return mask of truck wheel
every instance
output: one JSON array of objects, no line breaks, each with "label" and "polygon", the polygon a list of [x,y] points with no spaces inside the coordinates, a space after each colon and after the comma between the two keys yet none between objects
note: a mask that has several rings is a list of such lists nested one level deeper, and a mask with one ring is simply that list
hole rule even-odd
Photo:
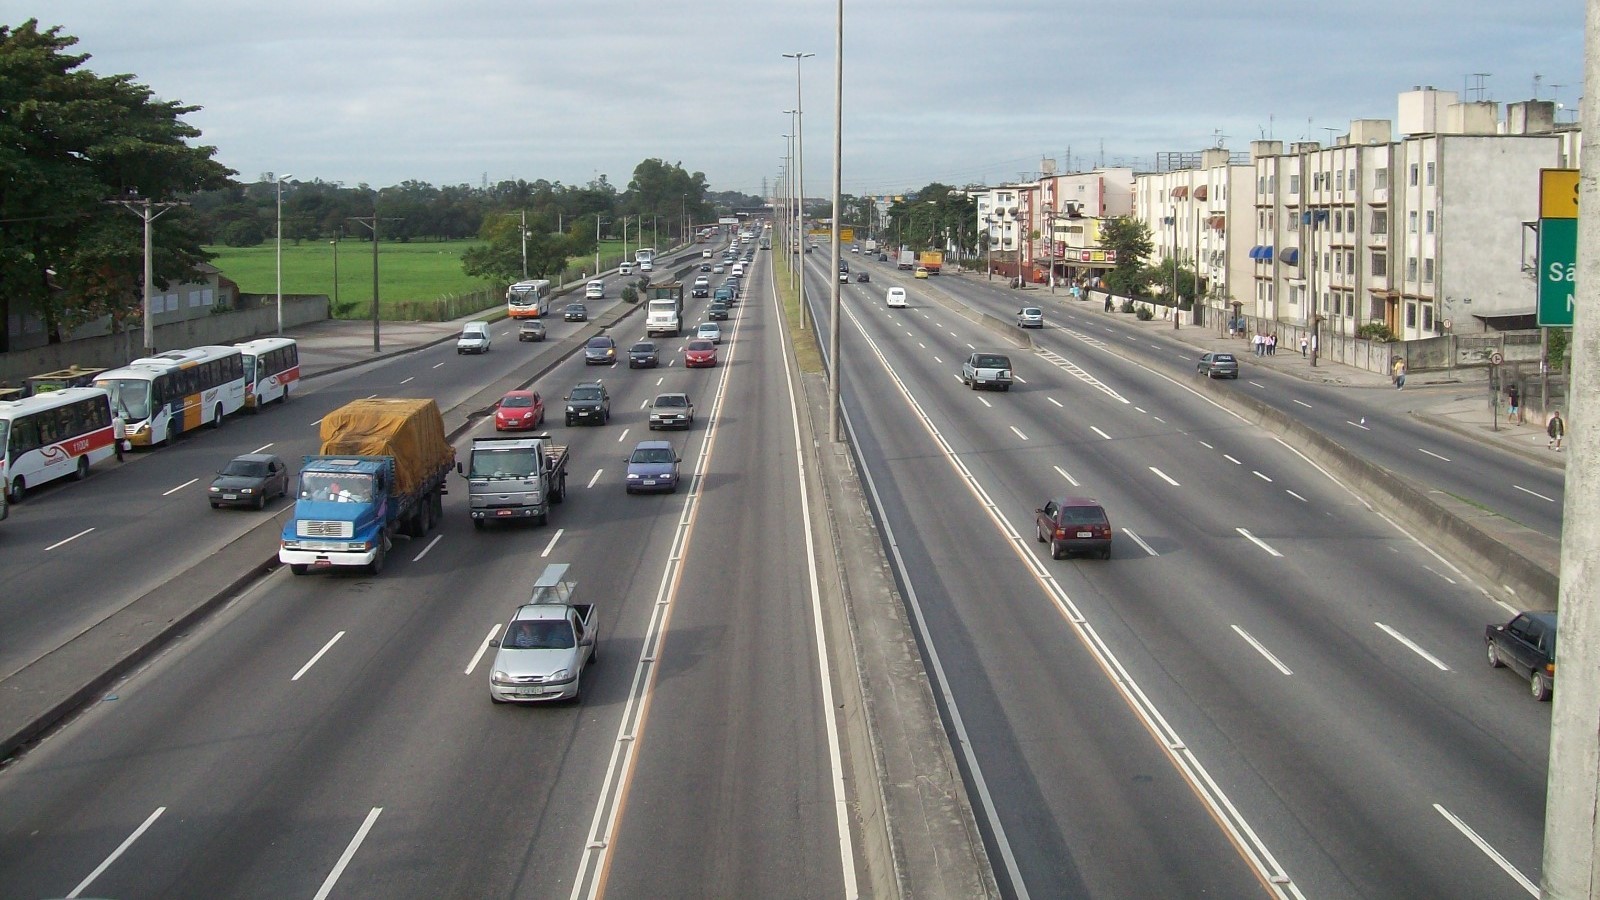
[{"label": "truck wheel", "polygon": [[436,524],[443,521],[443,508],[442,491],[436,489],[431,496],[431,503],[433,511],[433,517]]},{"label": "truck wheel", "polygon": [[566,477],[564,472],[559,479],[557,484],[551,495],[552,502],[557,503],[563,503],[565,498],[566,490]]},{"label": "truck wheel", "polygon": [[419,520],[419,537],[424,536],[432,529],[433,525],[432,505],[431,498],[425,496],[419,504],[418,516]]},{"label": "truck wheel", "polygon": [[26,494],[27,489],[25,479],[20,476],[13,478],[9,490],[9,499],[12,504],[16,504],[22,502]]},{"label": "truck wheel", "polygon": [[367,567],[368,574],[375,576],[381,573],[384,566],[386,554],[386,550],[381,544],[373,560]]},{"label": "truck wheel", "polygon": [[308,570],[308,566],[305,564],[290,564],[289,568],[294,576],[303,576],[307,574]]}]

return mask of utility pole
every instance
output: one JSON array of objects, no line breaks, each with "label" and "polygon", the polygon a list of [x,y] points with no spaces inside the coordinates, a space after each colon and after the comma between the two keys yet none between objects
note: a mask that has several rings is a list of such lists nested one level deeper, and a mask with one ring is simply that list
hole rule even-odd
[{"label": "utility pole", "polygon": [[[1560,639],[1560,684],[1553,697],[1541,882],[1543,897],[1558,900],[1595,897],[1600,890],[1600,707],[1594,700],[1600,690],[1600,605],[1591,586],[1600,575],[1600,527],[1591,517],[1600,498],[1600,375],[1593,367],[1600,354],[1600,324],[1592,315],[1600,294],[1600,155],[1588,153],[1582,161],[1578,189],[1577,270],[1567,415],[1566,492],[1561,543],[1558,619]],[[1600,125],[1600,0],[1590,0],[1586,4],[1584,63],[1585,89],[1580,111],[1581,124],[1592,135]]]},{"label": "utility pole", "polygon": [[181,201],[156,202],[146,198],[116,201],[143,219],[143,329],[144,357],[155,356],[156,348],[153,333],[153,279],[152,222],[172,208],[188,204]]},{"label": "utility pole", "polygon": [[[374,215],[369,217],[351,217],[351,219],[369,228],[372,238],[373,283],[371,312],[374,354],[381,352],[379,290],[379,224],[382,220],[376,214],[376,200],[375,198]],[[386,219],[390,221],[401,221],[401,219]]]},{"label": "utility pole", "polygon": [[[836,22],[835,85],[835,113],[832,170],[832,197],[831,253],[832,264],[829,270],[830,297],[829,372],[829,421],[830,441],[838,443],[843,441],[840,384],[842,370],[840,356],[841,310],[841,286],[837,277],[841,261],[841,236],[843,223],[841,178],[842,170],[842,110],[843,0],[838,0]],[[798,103],[798,62],[797,58],[797,117],[800,109]]]}]

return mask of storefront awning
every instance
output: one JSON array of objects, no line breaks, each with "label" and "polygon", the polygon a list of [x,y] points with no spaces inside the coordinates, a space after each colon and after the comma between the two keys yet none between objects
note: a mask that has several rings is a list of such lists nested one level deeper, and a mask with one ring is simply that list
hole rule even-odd
[{"label": "storefront awning", "polygon": [[1285,248],[1279,255],[1279,260],[1285,264],[1290,265],[1297,265],[1299,261],[1300,252],[1298,248]]}]

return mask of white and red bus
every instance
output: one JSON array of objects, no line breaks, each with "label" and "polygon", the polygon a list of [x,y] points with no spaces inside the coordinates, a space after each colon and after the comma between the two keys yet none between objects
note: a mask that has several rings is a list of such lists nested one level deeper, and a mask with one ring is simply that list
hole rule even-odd
[{"label": "white and red bus", "polygon": [[47,392],[18,400],[0,402],[0,484],[12,502],[20,502],[28,490],[60,477],[84,478],[89,474],[90,466],[115,454],[112,411],[109,393],[97,388],[78,387]]},{"label": "white and red bus", "polygon": [[543,279],[536,279],[517,282],[509,287],[506,294],[508,316],[513,319],[538,318],[547,314],[552,293],[551,281]]},{"label": "white and red bus", "polygon": [[242,354],[245,372],[244,406],[255,412],[270,402],[287,402],[293,384],[299,380],[300,373],[297,341],[282,337],[269,337],[236,344]]},{"label": "white and red bus", "polygon": [[232,346],[203,346],[135,360],[126,367],[105,372],[97,377],[94,386],[110,393],[113,412],[124,419],[127,439],[132,445],[148,447],[170,443],[180,433],[206,425],[221,427],[225,417],[240,410],[244,406],[245,376],[242,350]]}]

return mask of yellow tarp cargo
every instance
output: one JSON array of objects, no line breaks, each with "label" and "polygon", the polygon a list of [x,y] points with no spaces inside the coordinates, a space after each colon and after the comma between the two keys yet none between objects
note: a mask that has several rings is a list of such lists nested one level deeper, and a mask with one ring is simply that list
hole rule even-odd
[{"label": "yellow tarp cargo", "polygon": [[441,468],[448,468],[454,464],[454,449],[446,439],[441,415],[433,399],[365,399],[354,401],[328,414],[321,422],[321,454],[327,456],[391,456],[395,461],[398,494],[409,494],[415,491],[427,476]]}]

